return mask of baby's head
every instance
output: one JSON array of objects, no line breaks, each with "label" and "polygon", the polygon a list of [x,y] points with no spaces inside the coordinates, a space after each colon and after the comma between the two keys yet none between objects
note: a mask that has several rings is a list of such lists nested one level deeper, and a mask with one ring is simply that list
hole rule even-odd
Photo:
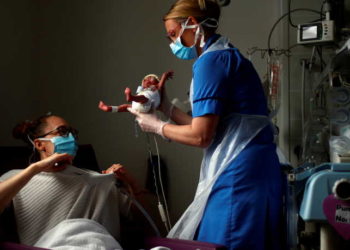
[{"label": "baby's head", "polygon": [[159,79],[157,75],[153,74],[149,74],[145,76],[142,81],[142,87],[145,88],[149,88],[153,86],[157,86],[159,82]]}]

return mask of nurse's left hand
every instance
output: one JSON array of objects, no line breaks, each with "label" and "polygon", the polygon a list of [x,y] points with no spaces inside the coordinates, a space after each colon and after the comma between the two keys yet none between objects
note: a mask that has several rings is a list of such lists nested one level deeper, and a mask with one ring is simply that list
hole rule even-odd
[{"label": "nurse's left hand", "polygon": [[136,116],[136,120],[138,123],[143,132],[149,132],[161,135],[163,137],[164,137],[163,132],[163,127],[168,123],[159,119],[155,113],[142,113],[129,108],[128,111],[134,115]]}]

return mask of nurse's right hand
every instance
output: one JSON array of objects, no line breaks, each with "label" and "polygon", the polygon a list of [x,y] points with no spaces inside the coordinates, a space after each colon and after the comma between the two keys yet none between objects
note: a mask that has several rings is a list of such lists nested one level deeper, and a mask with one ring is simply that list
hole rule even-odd
[{"label": "nurse's right hand", "polygon": [[163,127],[169,122],[165,122],[159,119],[155,113],[144,113],[128,108],[128,111],[132,114],[136,116],[136,118],[135,118],[139,125],[142,131],[147,132],[149,132],[161,135],[164,139],[165,138],[163,134]]}]

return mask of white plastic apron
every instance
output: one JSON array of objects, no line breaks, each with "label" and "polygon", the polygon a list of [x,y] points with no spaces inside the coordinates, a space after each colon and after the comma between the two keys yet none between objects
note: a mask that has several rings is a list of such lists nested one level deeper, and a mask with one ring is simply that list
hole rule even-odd
[{"label": "white plastic apron", "polygon": [[[218,126],[215,137],[209,147],[204,150],[204,156],[201,165],[201,169],[199,181],[194,199],[187,209],[171,230],[167,237],[193,240],[197,228],[201,220],[209,196],[213,186],[220,175],[233,161],[239,154],[261,130],[270,124],[269,118],[265,116],[247,115],[235,113],[221,120]],[[211,51],[221,50],[229,48],[229,43],[227,38],[221,37],[205,51],[202,55]],[[190,97],[191,105],[193,105],[193,80],[192,80],[190,92]]]}]

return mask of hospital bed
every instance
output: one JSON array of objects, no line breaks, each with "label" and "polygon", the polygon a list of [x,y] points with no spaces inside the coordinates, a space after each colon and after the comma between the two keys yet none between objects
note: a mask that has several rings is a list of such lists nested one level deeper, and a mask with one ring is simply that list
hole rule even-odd
[{"label": "hospital bed", "polygon": [[[194,249],[209,250],[222,250],[226,248],[220,245],[195,241],[184,240],[163,238],[161,237],[153,237],[152,232],[145,237],[139,234],[144,233],[141,226],[134,222],[130,223],[130,221],[122,221],[122,240],[121,245],[127,249],[136,249],[135,246],[138,246],[143,249],[150,249],[157,246],[167,247],[171,249],[188,250]],[[43,248],[38,248],[19,244],[13,208],[11,204],[0,216],[0,249],[19,249],[38,250]],[[31,153],[31,149],[24,147],[0,147],[0,175],[1,175],[12,169],[25,168],[28,164],[28,160]],[[74,166],[81,167],[100,172],[100,168],[99,168],[93,147],[90,145],[79,145],[78,151],[73,163]]]}]

